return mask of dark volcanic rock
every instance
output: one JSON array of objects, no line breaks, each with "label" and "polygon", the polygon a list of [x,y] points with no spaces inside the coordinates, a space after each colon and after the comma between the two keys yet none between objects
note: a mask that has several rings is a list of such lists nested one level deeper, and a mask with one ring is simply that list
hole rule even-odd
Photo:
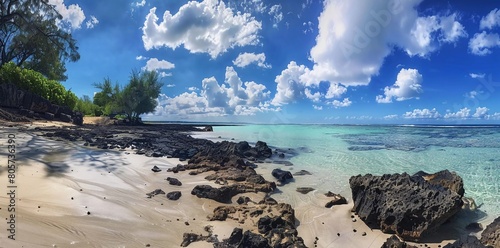
[{"label": "dark volcanic rock", "polygon": [[182,195],[180,191],[172,191],[174,192],[170,192],[166,194],[166,197],[170,200],[178,200]]},{"label": "dark volcanic rock", "polygon": [[151,170],[156,173],[157,172],[161,172],[161,169],[155,165],[154,167],[153,165],[153,168]]},{"label": "dark volcanic rock", "polygon": [[405,242],[400,240],[397,236],[393,235],[387,239],[381,247],[382,248],[417,248],[417,246],[413,246],[408,244]]},{"label": "dark volcanic rock", "polygon": [[183,236],[183,240],[180,246],[182,247],[186,247],[190,244],[194,242],[201,241],[203,240],[203,236],[198,234],[190,233],[184,233]]},{"label": "dark volcanic rock", "polygon": [[432,184],[425,180],[420,175],[410,176],[406,173],[402,174],[398,174],[378,176],[374,176],[370,174],[363,176],[354,176],[349,179],[354,203],[354,210],[363,221],[373,228],[380,228],[383,232],[390,233],[394,233],[405,240],[418,240],[427,232],[439,226],[461,209],[463,203],[460,195],[438,184]]},{"label": "dark volcanic rock", "polygon": [[311,175],[313,174],[306,170],[301,170],[299,171],[294,173],[293,175],[296,176]]},{"label": "dark volcanic rock", "polygon": [[211,186],[207,185],[196,185],[191,192],[192,195],[195,195],[200,198],[205,198],[214,200],[221,203],[231,203],[232,197],[240,193],[244,193],[245,189],[241,187],[238,187],[238,185],[224,186],[220,188],[215,188]]},{"label": "dark volcanic rock", "polygon": [[286,183],[288,180],[293,179],[293,176],[290,171],[286,171],[279,169],[274,169],[272,172],[272,176],[276,178],[279,182],[284,183]]},{"label": "dark volcanic rock", "polygon": [[484,245],[488,246],[495,247],[495,248],[500,247],[500,217],[497,217],[492,223],[488,225],[484,231],[482,233],[481,237],[481,241]]},{"label": "dark volcanic rock", "polygon": [[325,205],[326,208],[330,208],[335,205],[338,205],[347,204],[347,202],[346,198],[340,195],[341,194],[336,194],[329,191],[329,192],[325,194],[327,197],[331,197],[335,198],[333,199],[327,203]]},{"label": "dark volcanic rock", "polygon": [[422,171],[417,172],[414,176],[419,176],[423,177],[426,181],[432,184],[439,185],[440,185],[451,190],[451,191],[455,192],[461,196],[463,196],[465,191],[464,190],[463,179],[454,172],[451,172],[447,170],[443,170],[438,172],[434,174],[429,174]]},{"label": "dark volcanic rock", "polygon": [[185,166],[181,164],[177,164],[176,166],[171,168],[167,169],[167,173],[168,172],[178,173],[180,171],[184,171],[186,170]]},{"label": "dark volcanic rock", "polygon": [[165,194],[165,192],[164,191],[160,189],[157,189],[149,193],[147,193],[148,198],[151,198],[156,195],[161,194]]},{"label": "dark volcanic rock", "polygon": [[314,188],[308,187],[299,187],[295,190],[298,192],[304,194],[306,194],[310,192],[315,190]]},{"label": "dark volcanic rock", "polygon": [[235,228],[228,239],[225,239],[224,241],[214,244],[214,248],[254,248],[252,247],[259,248],[271,248],[267,240],[263,236],[254,233],[248,230],[243,233],[243,230],[239,228]]},{"label": "dark volcanic rock", "polygon": [[465,230],[472,232],[479,232],[483,230],[483,228],[482,224],[475,222],[473,223],[468,224],[465,228]]},{"label": "dark volcanic rock", "polygon": [[166,177],[168,178],[166,179],[169,183],[170,185],[181,186],[182,186],[182,184],[178,179],[170,177]]}]

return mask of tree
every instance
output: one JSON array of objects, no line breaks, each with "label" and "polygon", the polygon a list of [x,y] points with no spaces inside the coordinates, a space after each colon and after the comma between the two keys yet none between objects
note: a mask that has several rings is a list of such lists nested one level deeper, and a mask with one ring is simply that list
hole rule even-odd
[{"label": "tree", "polygon": [[54,80],[63,81],[68,78],[64,75],[66,70],[65,66],[65,62],[69,61],[74,62],[80,58],[77,45],[70,32],[60,26],[62,17],[57,11],[54,6],[48,3],[48,0],[0,0],[0,66],[11,61],[22,67],[35,70],[40,72],[50,79]]},{"label": "tree", "polygon": [[114,112],[121,112],[119,100],[121,92],[121,90],[117,82],[113,88],[110,78],[105,78],[102,83],[96,83],[92,85],[97,88],[101,90],[94,95],[93,103],[98,106],[102,107],[104,115],[109,115]]},{"label": "tree", "polygon": [[140,73],[133,71],[131,75],[129,83],[123,90],[120,99],[123,112],[127,115],[128,120],[132,123],[138,122],[141,114],[149,113],[154,111],[157,105],[157,99],[161,91],[163,83],[159,82],[159,74],[155,71],[144,71]]}]

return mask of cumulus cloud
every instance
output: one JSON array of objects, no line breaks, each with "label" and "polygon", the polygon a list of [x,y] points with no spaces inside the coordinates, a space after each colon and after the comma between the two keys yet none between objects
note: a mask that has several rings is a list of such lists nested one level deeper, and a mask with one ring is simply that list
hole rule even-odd
[{"label": "cumulus cloud", "polygon": [[136,60],[140,60],[138,61],[143,60],[149,59],[148,58],[141,55],[137,56],[136,55]]},{"label": "cumulus cloud", "polygon": [[390,115],[389,115],[382,117],[387,120],[391,120],[398,119],[398,115],[394,114]]},{"label": "cumulus cloud", "polygon": [[235,14],[232,9],[226,6],[224,2],[219,0],[205,0],[201,2],[191,1],[182,6],[177,13],[173,14],[168,10],[164,12],[161,22],[159,18],[156,14],[156,8],[152,8],[147,16],[142,29],[143,33],[142,39],[146,50],[157,48],[166,47],[174,49],[182,45],[186,49],[192,53],[206,53],[215,58],[229,49],[236,47],[243,47],[249,45],[256,45],[260,43],[258,33],[261,29],[262,24],[249,14],[237,12]]},{"label": "cumulus cloud", "polygon": [[92,29],[93,28],[98,24],[99,24],[99,20],[94,16],[91,16],[91,19],[86,22],[86,26],[88,29]]},{"label": "cumulus cloud", "polygon": [[295,61],[291,61],[288,65],[286,69],[282,71],[280,75],[279,75],[274,79],[277,84],[277,91],[274,98],[271,102],[275,105],[281,105],[290,103],[296,101],[302,97],[302,93],[305,89],[305,85],[300,81],[300,77],[305,73],[306,69],[305,65],[298,65]]},{"label": "cumulus cloud", "polygon": [[410,112],[406,112],[403,116],[404,118],[409,119],[436,119],[441,117],[441,116],[438,111],[434,108],[430,110],[425,108],[423,109],[414,109],[414,110]]},{"label": "cumulus cloud", "polygon": [[484,31],[480,33],[476,33],[473,37],[469,42],[468,46],[471,53],[476,55],[483,56],[492,53],[491,49],[496,47],[500,47],[500,37],[498,34],[494,33],[488,33]]},{"label": "cumulus cloud", "polygon": [[483,74],[470,73],[469,76],[474,79],[480,78],[480,79],[485,77],[485,76],[484,72]]},{"label": "cumulus cloud", "polygon": [[322,96],[320,92],[318,92],[312,93],[311,89],[307,88],[306,87],[304,94],[305,92],[306,97],[314,102],[319,102],[321,98],[321,96]]},{"label": "cumulus cloud", "polygon": [[446,16],[437,15],[429,16],[420,16],[416,9],[423,0],[396,1],[375,0],[371,1],[357,0],[346,1],[338,0],[325,0],[324,8],[319,18],[319,32],[316,38],[316,45],[310,50],[310,57],[314,64],[313,68],[307,71],[302,77],[302,81],[312,84],[317,84],[323,81],[341,83],[347,86],[367,85],[373,76],[378,74],[385,58],[396,48],[402,49],[410,56],[418,56],[425,57],[445,43],[455,43],[459,38],[467,36],[462,25],[459,21],[459,16],[453,13]]},{"label": "cumulus cloud", "polygon": [[398,74],[396,82],[392,86],[384,88],[384,95],[378,95],[375,100],[379,103],[391,103],[393,98],[397,101],[401,101],[416,98],[418,99],[419,94],[422,92],[422,85],[421,87],[422,79],[422,75],[415,69],[405,69],[403,68]]},{"label": "cumulus cloud", "polygon": [[343,86],[339,84],[331,83],[325,96],[326,99],[337,98],[344,94],[347,90],[346,87]]},{"label": "cumulus cloud", "polygon": [[166,87],[168,88],[172,88],[176,86],[175,84],[167,84]]},{"label": "cumulus cloud", "polygon": [[491,29],[495,27],[496,26],[500,26],[500,9],[496,8],[497,9],[492,10],[489,14],[482,18],[480,22],[480,29]]},{"label": "cumulus cloud", "polygon": [[335,100],[331,103],[335,108],[347,107],[351,105],[352,103],[353,102],[348,99],[350,98],[345,98],[341,101]]},{"label": "cumulus cloud", "polygon": [[323,110],[323,106],[312,105],[315,110]]},{"label": "cumulus cloud", "polygon": [[466,119],[470,117],[470,109],[466,108],[463,108],[456,112],[450,112],[444,115],[444,118],[447,119]]},{"label": "cumulus cloud", "polygon": [[271,6],[270,11],[269,9],[269,14],[272,18],[273,22],[273,27],[276,28],[277,28],[279,23],[283,20],[282,6],[279,4]]},{"label": "cumulus cloud", "polygon": [[62,17],[62,23],[57,24],[60,26],[67,27],[74,30],[76,29],[80,29],[82,24],[86,18],[84,12],[78,4],[72,4],[68,6],[65,5],[64,0],[50,0],[47,2],[55,7],[55,8]]},{"label": "cumulus cloud", "polygon": [[[143,70],[152,71],[156,71],[158,72],[160,77],[168,77],[172,76],[172,73],[168,73],[164,70],[169,70],[175,68],[174,64],[168,61],[164,60],[159,60],[156,58],[150,58],[146,63],[146,65],[141,69]],[[136,57],[137,60],[141,60],[146,59],[141,56]]]},{"label": "cumulus cloud", "polygon": [[490,116],[488,114],[489,109],[486,107],[477,107],[474,114],[471,114],[471,110],[470,109],[465,107],[456,112],[450,112],[446,114],[445,114],[444,118],[449,119],[488,119]]},{"label": "cumulus cloud", "polygon": [[232,61],[235,66],[240,67],[245,67],[251,64],[255,64],[260,67],[265,68],[271,68],[271,65],[265,63],[266,57],[264,53],[254,54],[256,53],[240,53],[236,59]]},{"label": "cumulus cloud", "polygon": [[201,93],[193,92],[200,89],[196,87],[189,87],[190,93],[186,92],[174,97],[169,97],[163,94],[158,99],[158,106],[155,111],[155,115],[175,116],[183,118],[189,118],[189,115],[197,115],[198,117],[209,116],[248,115],[254,115],[259,112],[279,111],[282,109],[272,107],[269,102],[270,93],[264,85],[253,82],[242,82],[233,67],[227,67],[224,83],[219,83],[215,77],[206,78],[202,80]]}]

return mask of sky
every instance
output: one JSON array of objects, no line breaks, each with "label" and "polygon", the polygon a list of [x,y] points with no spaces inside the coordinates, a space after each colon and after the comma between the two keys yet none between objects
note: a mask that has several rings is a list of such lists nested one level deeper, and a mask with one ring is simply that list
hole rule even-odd
[{"label": "sky", "polygon": [[97,90],[92,85],[108,78],[121,85],[127,84],[132,70],[158,70],[164,84],[155,112],[143,116],[143,120],[177,121],[242,122],[275,124],[282,123],[371,124],[500,124],[500,2],[492,0],[465,1],[419,0],[307,0],[300,1],[258,0],[205,0],[201,1],[123,0],[94,1],[50,0],[63,17],[62,23],[68,28],[78,43],[81,59],[74,63],[66,63],[68,80],[62,83],[79,96],[92,96]]}]

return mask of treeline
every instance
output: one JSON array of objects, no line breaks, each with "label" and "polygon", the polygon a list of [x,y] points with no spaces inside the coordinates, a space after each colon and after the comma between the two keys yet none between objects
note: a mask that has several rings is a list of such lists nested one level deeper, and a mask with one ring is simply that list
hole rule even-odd
[{"label": "treeline", "polygon": [[76,106],[79,99],[71,90],[67,90],[62,84],[55,80],[50,80],[42,74],[36,71],[19,67],[12,62],[10,62],[3,65],[0,69],[0,83],[10,83],[16,85],[18,88],[35,93],[55,104],[62,106],[69,106],[72,110]]},{"label": "treeline", "polygon": [[131,123],[136,122],[140,120],[140,115],[154,111],[157,105],[157,99],[161,91],[162,84],[159,79],[159,74],[155,71],[141,71],[143,72],[132,71],[128,84],[124,87],[120,87],[117,82],[113,87],[111,80],[107,78],[101,83],[95,83],[93,86],[100,90],[93,97],[93,101],[91,101],[89,96],[82,96],[76,105],[75,110],[83,113],[86,115],[92,115],[96,116],[113,114],[122,115]]}]

